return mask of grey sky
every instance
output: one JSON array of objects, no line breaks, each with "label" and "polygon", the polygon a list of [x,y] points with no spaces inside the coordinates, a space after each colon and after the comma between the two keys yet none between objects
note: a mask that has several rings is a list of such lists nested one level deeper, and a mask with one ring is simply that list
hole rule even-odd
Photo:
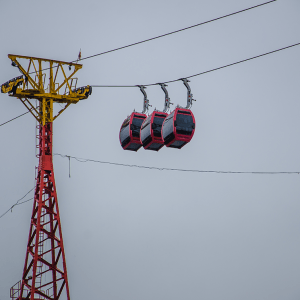
[{"label": "grey sky", "polygon": [[[68,178],[68,160],[55,155],[54,167],[64,239],[71,299],[140,300],[199,300],[229,300],[300,299],[299,175],[251,175],[199,174],[137,169],[71,161],[71,179]],[[191,79],[190,85],[196,101],[192,108],[197,123],[193,141],[180,150],[164,148],[157,153],[141,149],[136,153],[122,150],[118,137],[121,122],[135,109],[141,111],[143,96],[138,88],[94,89],[90,98],[68,108],[54,123],[54,152],[68,155],[122,163],[187,169],[243,171],[300,171],[299,114],[300,109],[299,92],[300,61],[299,46],[248,62]],[[20,74],[10,64],[9,53],[70,61],[76,59],[80,48],[84,57],[166,33],[264,2],[251,0],[124,1],[18,1],[1,1],[0,20],[1,45],[0,50],[0,84]],[[181,78],[299,42],[299,20],[300,2],[296,0],[279,0],[274,3],[234,16],[154,41],[84,61],[82,70],[78,71],[78,86],[102,84],[132,85],[153,83]],[[35,119],[28,114],[0,128],[1,182],[0,214],[5,211],[34,186],[37,161],[35,154]],[[9,299],[9,288],[22,277],[32,206],[30,202],[14,209],[0,220],[0,300]],[[26,111],[21,102],[0,93],[0,124]],[[186,104],[186,89],[181,81],[167,85],[171,102],[182,105]],[[152,108],[163,109],[164,94],[159,86],[146,88]]]}]

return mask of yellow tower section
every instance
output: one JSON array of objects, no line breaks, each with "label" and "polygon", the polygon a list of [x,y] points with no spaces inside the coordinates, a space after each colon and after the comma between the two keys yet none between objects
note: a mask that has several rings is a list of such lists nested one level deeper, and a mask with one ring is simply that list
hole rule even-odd
[{"label": "yellow tower section", "polygon": [[[87,99],[93,89],[89,86],[77,88],[77,80],[74,76],[77,71],[82,68],[81,64],[66,62],[56,60],[9,54],[8,56],[11,60],[13,66],[18,68],[23,75],[15,78],[1,85],[1,93],[8,93],[10,96],[18,98],[41,125],[53,122],[71,103],[75,104],[80,100]],[[60,103],[65,105],[54,117],[53,113],[53,103],[55,102]],[[39,101],[39,105],[37,109],[31,102],[32,98]],[[46,75],[45,71],[49,71],[48,80],[48,84],[46,87]],[[21,65],[20,60],[28,62],[26,67]],[[67,76],[65,68],[68,68],[71,74]],[[58,83],[58,78],[62,78],[62,82]]]}]

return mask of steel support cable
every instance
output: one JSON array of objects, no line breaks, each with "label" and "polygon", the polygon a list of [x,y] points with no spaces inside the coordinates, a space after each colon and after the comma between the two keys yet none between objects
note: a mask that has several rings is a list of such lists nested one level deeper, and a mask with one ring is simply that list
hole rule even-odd
[{"label": "steel support cable", "polygon": [[[216,21],[237,14],[256,8],[276,1],[278,0],[273,0],[267,2],[250,7],[239,11],[235,12],[216,18],[206,21],[197,24],[181,29],[177,30],[164,34],[138,42],[134,43],[124,46],[93,55],[82,58],[77,61],[80,61],[92,58],[98,56],[116,51],[123,49],[140,44],[157,39],[183,31],[199,26]],[[75,60],[71,62],[74,62],[78,60]]]},{"label": "steel support cable", "polygon": [[30,112],[28,111],[12,119],[1,124],[0,125],[1,126],[6,124],[24,115]]},{"label": "steel support cable", "polygon": [[183,172],[204,173],[208,173],[229,174],[246,174],[265,175],[269,175],[290,174],[299,174],[300,172],[300,171],[275,171],[271,172],[249,171],[228,171],[208,170],[186,169],[175,168],[171,168],[161,167],[163,168],[149,166],[137,165],[119,163],[104,161],[96,160],[92,159],[80,158],[74,156],[59,154],[60,153],[55,153],[52,155],[63,157],[61,158],[66,158],[70,159],[71,158],[83,163],[89,162],[105,164],[120,166],[125,167],[129,167],[147,169],[163,171],[176,171]]},{"label": "steel support cable", "polygon": [[[232,63],[219,67],[215,68],[192,75],[183,78],[190,78],[206,74],[215,71],[228,67],[242,63],[248,61],[261,57],[290,48],[300,45],[300,43],[298,43],[278,49],[265,53],[255,56],[242,60]],[[108,87],[119,88],[132,87],[136,87],[139,85],[91,85],[91,87]],[[27,112],[14,118],[4,123],[0,124],[0,126],[1,126],[22,116],[30,112]],[[176,79],[174,80],[162,82],[160,83],[171,83],[182,80],[180,79]],[[153,86],[159,84],[157,83],[151,83],[153,84],[148,84],[142,86]]]},{"label": "steel support cable", "polygon": [[[192,75],[183,78],[190,78],[202,75],[228,67],[242,63],[248,61],[264,56],[290,48],[300,45],[300,43],[298,43],[278,49],[265,53],[255,56],[242,60],[232,63],[219,67],[215,68]],[[91,85],[91,87],[108,87],[119,88],[132,87],[136,87],[139,85]],[[1,126],[18,118],[30,112],[26,112],[26,113],[20,115],[8,121],[1,124],[0,125]],[[178,79],[162,82],[160,83],[171,83],[182,80],[180,79],[182,78]],[[157,83],[154,83],[150,84],[145,84],[142,86],[153,86],[159,84]]]},{"label": "steel support cable", "polygon": [[0,216],[1,219],[4,215],[6,215],[10,210],[11,212],[14,206],[15,208],[15,206],[23,204],[33,199],[34,198],[31,198],[21,202],[18,201],[20,201],[26,197],[32,190],[34,190],[35,187],[34,187],[30,190],[21,198],[14,204],[5,212]]},{"label": "steel support cable", "polygon": [[[298,43],[278,49],[268,52],[258,55],[242,60],[232,63],[219,67],[215,68],[205,71],[192,75],[183,78],[190,78],[206,74],[215,71],[228,67],[242,63],[248,61],[261,57],[290,48],[300,45],[300,43]],[[91,87],[108,87],[119,88],[132,87],[136,87],[139,85],[91,85]],[[1,126],[14,120],[28,113],[29,113],[29,111],[27,112],[22,114],[12,119],[1,124],[0,125]],[[176,79],[174,80],[166,81],[160,83],[171,83],[182,80],[180,79]],[[142,86],[152,86],[157,85],[157,83],[154,83],[150,84],[145,84]]]},{"label": "steel support cable", "polygon": [[[213,22],[218,20],[238,14],[261,6],[275,2],[276,0],[272,0],[245,9],[238,11],[219,17],[206,21],[177,30],[164,34],[151,38],[147,39],[137,42],[131,44],[106,51],[96,54],[82,58],[75,60],[69,62],[71,63],[78,62],[84,60],[92,58],[98,56],[110,53],[116,51],[140,44],[160,38],[180,32]],[[51,69],[49,68],[51,67],[42,69],[42,71]],[[30,74],[34,74],[35,72],[34,71],[29,73]],[[58,67],[59,66],[54,66],[53,69]]]},{"label": "steel support cable", "polygon": [[[264,56],[277,52],[293,47],[300,45],[300,43],[298,43],[278,49],[265,53],[258,55],[245,59],[232,63],[219,67],[215,68],[205,71],[192,75],[184,77],[185,78],[190,78],[198,76],[215,71],[228,67],[235,65],[251,60]],[[90,85],[93,87],[136,87],[139,85]],[[172,83],[178,81],[179,81],[183,78],[179,78],[181,79],[177,79],[163,82],[160,83]],[[153,83],[149,84],[143,84],[143,86],[153,86],[159,84],[157,83]]]}]

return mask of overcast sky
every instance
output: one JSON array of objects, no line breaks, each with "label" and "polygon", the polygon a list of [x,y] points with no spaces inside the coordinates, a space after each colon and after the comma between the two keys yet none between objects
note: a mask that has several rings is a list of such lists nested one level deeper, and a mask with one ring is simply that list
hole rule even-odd
[{"label": "overcast sky", "polygon": [[[299,175],[207,174],[150,170],[71,161],[71,178],[69,178],[68,159],[54,156],[54,167],[66,256],[71,299],[140,300],[241,300],[295,300],[300,298],[300,228]],[[134,110],[142,111],[143,94],[136,88],[94,88],[90,98],[68,108],[54,123],[54,153],[127,164],[189,169],[231,171],[300,171],[299,113],[300,45],[289,49],[191,79],[190,84],[195,100],[192,110],[196,119],[196,130],[192,141],[180,150],[163,147],[158,153],[141,149],[137,153],[123,150],[119,143],[119,129],[124,119]],[[180,0],[44,1],[2,1],[0,13],[0,84],[20,74],[7,57],[9,53],[69,61],[76,59],[80,48],[84,57],[149,38],[225,15],[264,2],[256,0]],[[181,78],[300,42],[299,33],[300,0],[279,0],[271,4],[160,39],[83,61],[83,68],[78,73],[78,85],[131,85],[155,83]],[[35,120],[29,113],[14,121],[0,127],[1,187],[0,216],[35,185],[35,167],[38,163],[35,153]],[[30,202],[17,207],[0,219],[0,300],[9,300],[9,289],[22,277],[32,206]],[[27,111],[20,101],[0,93],[0,124]],[[168,84],[169,97],[174,104],[186,105],[186,89],[181,81]],[[159,85],[146,88],[152,109],[163,109],[164,95]]]}]

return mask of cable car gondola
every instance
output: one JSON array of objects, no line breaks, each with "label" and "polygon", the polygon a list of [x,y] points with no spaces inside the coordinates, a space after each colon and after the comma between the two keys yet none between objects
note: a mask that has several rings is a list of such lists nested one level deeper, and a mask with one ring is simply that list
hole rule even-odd
[{"label": "cable car gondola", "polygon": [[138,151],[142,145],[141,141],[140,140],[140,129],[144,120],[145,120],[147,116],[148,115],[135,112],[132,113],[132,114],[125,119],[121,127],[119,136],[121,145],[124,150]]},{"label": "cable car gondola", "polygon": [[192,112],[189,108],[191,107],[193,99],[192,98],[191,90],[188,84],[188,79],[182,79],[184,83],[188,90],[187,101],[187,106],[184,108],[178,106],[165,120],[162,127],[162,134],[165,146],[180,149],[185,145],[190,142],[194,134],[195,128],[195,120],[194,116]]},{"label": "cable car gondola", "polygon": [[141,142],[144,148],[144,149],[158,151],[164,146],[164,142],[162,137],[161,132],[162,125],[164,121],[168,114],[163,112],[154,111],[153,113],[149,115],[147,119],[142,123],[140,138],[141,136]]},{"label": "cable car gondola", "polygon": [[189,142],[190,142],[194,134],[195,128],[195,119],[193,113],[189,109],[185,109],[178,107],[164,120],[162,131],[163,135],[164,143],[167,147],[177,148],[180,149]]},{"label": "cable car gondola", "polygon": [[139,86],[144,95],[144,108],[142,112],[143,113],[134,112],[129,116],[125,119],[120,129],[119,139],[121,145],[124,150],[137,151],[142,147],[142,143],[140,137],[140,130],[143,122],[147,117],[146,113],[148,109],[149,103],[147,96],[144,90],[145,86]]},{"label": "cable car gondola", "polygon": [[158,151],[164,146],[164,141],[162,137],[161,131],[163,122],[168,115],[167,111],[170,105],[170,100],[168,96],[168,93],[165,87],[165,84],[161,83],[160,85],[165,93],[165,104],[163,112],[157,111],[156,110],[151,114],[148,117],[143,123],[141,128],[141,132],[140,136],[144,149]]}]

